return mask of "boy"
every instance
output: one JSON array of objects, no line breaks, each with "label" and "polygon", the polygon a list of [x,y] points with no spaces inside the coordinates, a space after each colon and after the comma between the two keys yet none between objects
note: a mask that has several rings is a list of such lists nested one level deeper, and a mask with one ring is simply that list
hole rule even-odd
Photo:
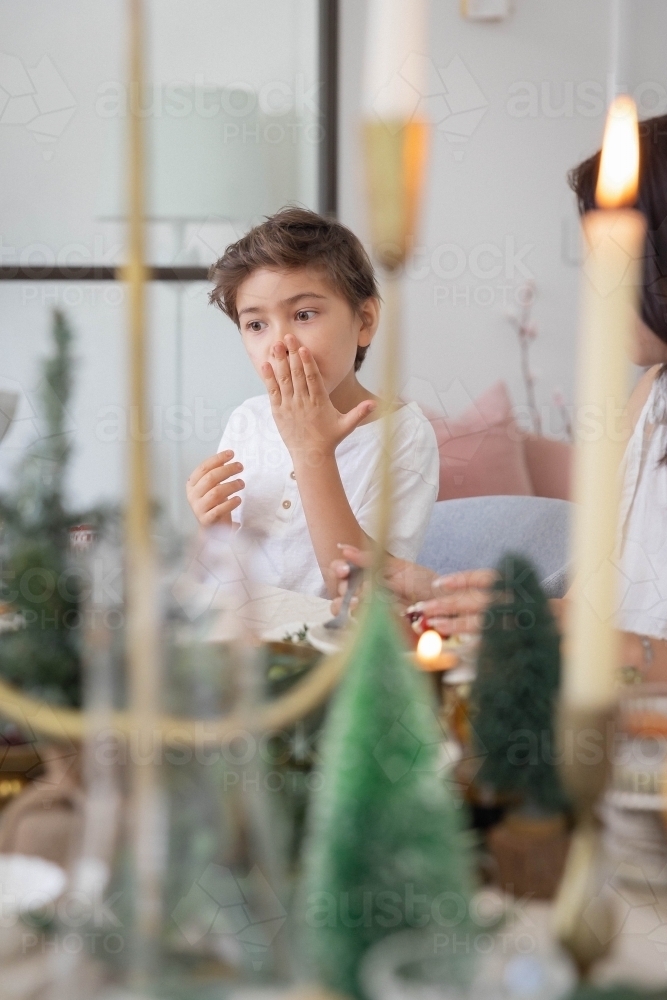
[{"label": "boy", "polygon": [[[233,524],[263,534],[264,582],[303,593],[322,594],[330,566],[342,541],[366,548],[374,530],[378,492],[382,427],[376,418],[377,398],[360,384],[356,375],[378,327],[380,305],[373,267],[359,240],[344,225],[303,209],[285,208],[229,247],[210,272],[215,286],[209,297],[237,324],[251,362],[264,383],[268,394],[249,399],[232,413],[216,454],[200,465],[188,479],[187,497],[200,525]],[[403,406],[393,415],[393,524],[388,548],[392,555],[413,560],[419,549],[438,490],[438,453],[434,431],[415,403]]]}]

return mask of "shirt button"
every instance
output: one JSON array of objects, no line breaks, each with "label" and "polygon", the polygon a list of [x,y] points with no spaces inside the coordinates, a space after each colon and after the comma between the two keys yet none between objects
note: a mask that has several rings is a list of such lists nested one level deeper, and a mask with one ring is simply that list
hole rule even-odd
[{"label": "shirt button", "polygon": [[291,506],[291,501],[289,500],[284,500],[282,503],[283,508],[286,510],[290,508]]},{"label": "shirt button", "polygon": [[290,473],[290,478],[293,480],[297,479],[296,478],[295,473],[296,472],[292,471]]}]

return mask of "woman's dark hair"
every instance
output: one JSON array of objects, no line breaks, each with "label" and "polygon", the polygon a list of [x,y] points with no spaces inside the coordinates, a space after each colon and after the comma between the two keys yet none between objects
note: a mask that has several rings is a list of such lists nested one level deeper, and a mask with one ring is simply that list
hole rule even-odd
[{"label": "woman's dark hair", "polygon": [[[640,156],[640,171],[637,207],[645,216],[647,223],[647,239],[643,267],[643,290],[641,315],[644,322],[660,339],[667,343],[667,114],[641,122],[639,126]],[[595,190],[599,173],[600,151],[569,172],[568,180],[577,197],[580,214],[595,208]]]}]

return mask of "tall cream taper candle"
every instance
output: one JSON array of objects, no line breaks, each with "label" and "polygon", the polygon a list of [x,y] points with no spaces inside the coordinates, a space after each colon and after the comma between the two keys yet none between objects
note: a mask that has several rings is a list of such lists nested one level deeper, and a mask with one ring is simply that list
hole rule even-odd
[{"label": "tall cream taper candle", "polygon": [[564,704],[589,711],[607,707],[613,702],[619,656],[619,637],[614,620],[619,582],[614,557],[617,542],[620,487],[620,465],[626,440],[619,418],[626,405],[628,385],[628,343],[636,320],[645,230],[644,216],[630,207],[636,200],[638,180],[638,131],[635,105],[629,97],[621,96],[610,107],[604,139],[596,198],[599,209],[586,214],[583,223],[586,244],[575,429],[576,441],[574,496],[578,506],[575,513],[573,546],[576,577],[569,626],[563,696]]}]

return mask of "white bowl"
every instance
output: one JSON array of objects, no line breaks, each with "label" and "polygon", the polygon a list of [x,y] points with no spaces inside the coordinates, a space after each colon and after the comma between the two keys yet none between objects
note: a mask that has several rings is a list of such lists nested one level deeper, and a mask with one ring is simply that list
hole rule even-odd
[{"label": "white bowl", "polygon": [[67,882],[66,872],[56,864],[36,856],[29,856],[18,854],[0,854],[0,916],[4,918],[25,915],[36,912],[57,900],[64,890]]}]

